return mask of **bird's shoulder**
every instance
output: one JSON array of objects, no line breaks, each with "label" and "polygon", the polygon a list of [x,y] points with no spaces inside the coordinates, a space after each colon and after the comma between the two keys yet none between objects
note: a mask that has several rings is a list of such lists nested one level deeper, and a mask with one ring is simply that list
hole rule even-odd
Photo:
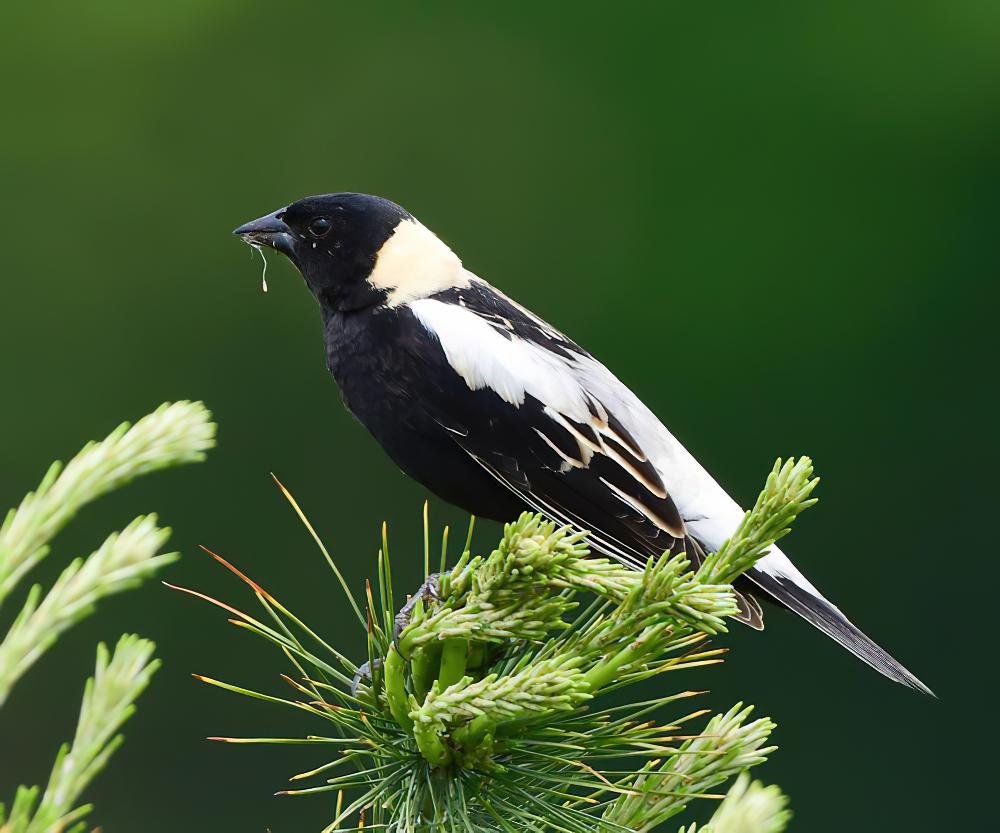
[{"label": "bird's shoulder", "polygon": [[508,340],[516,338],[566,357],[590,355],[580,345],[539,316],[484,280],[467,272],[468,280],[464,285],[452,287],[409,305],[419,316],[434,304],[452,306],[462,313],[455,320],[470,316],[484,323]]},{"label": "bird's shoulder", "polygon": [[475,278],[465,287],[457,287],[408,303],[409,310],[431,340],[438,344],[450,369],[461,377],[471,391],[489,390],[516,410],[523,411],[526,402],[536,402],[544,411],[586,424],[612,413],[615,422],[654,439],[663,429],[659,421],[626,385],[575,341],[531,311],[481,279]]}]

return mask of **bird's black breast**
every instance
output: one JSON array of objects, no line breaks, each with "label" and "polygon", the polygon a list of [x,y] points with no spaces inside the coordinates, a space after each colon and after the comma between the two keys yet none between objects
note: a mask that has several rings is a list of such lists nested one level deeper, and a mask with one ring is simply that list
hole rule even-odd
[{"label": "bird's black breast", "polygon": [[402,470],[443,499],[477,515],[503,521],[510,520],[526,507],[493,479],[456,442],[473,422],[478,426],[489,420],[488,407],[476,394],[496,396],[490,392],[472,392],[448,364],[439,343],[429,334],[406,306],[330,314],[324,323],[328,367],[340,390],[346,407],[369,431]]}]

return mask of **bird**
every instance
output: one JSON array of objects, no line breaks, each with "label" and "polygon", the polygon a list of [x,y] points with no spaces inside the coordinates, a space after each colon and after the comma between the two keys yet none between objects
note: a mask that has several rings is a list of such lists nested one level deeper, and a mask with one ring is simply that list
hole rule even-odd
[{"label": "bird", "polygon": [[[290,259],[318,303],[321,314],[327,364],[346,406],[402,470],[440,498],[480,517],[506,522],[528,509],[559,523],[588,531],[592,549],[634,569],[643,569],[651,556],[683,550],[696,564],[733,534],[745,512],[627,385],[575,341],[465,267],[452,248],[399,204],[378,196],[343,192],[306,197],[234,229],[234,234],[255,248],[270,247]],[[779,547],[773,546],[737,583],[740,622],[762,630],[763,612],[756,595],[790,609],[887,678],[930,695],[932,691],[864,633],[807,579]]]}]

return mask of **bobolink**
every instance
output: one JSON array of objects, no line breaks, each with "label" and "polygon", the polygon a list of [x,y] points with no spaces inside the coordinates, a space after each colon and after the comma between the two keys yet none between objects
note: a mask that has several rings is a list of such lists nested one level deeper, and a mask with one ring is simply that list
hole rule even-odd
[{"label": "bobolink", "polygon": [[[340,193],[305,198],[234,230],[249,244],[271,246],[294,262],[321,308],[328,365],[349,410],[362,422],[401,469],[443,499],[479,516],[508,522],[526,508],[589,531],[593,548],[639,570],[650,556],[682,548],[695,560],[718,548],[734,531],[745,513],[630,389],[578,344],[468,270],[449,247],[405,210],[387,199],[356,193]],[[866,636],[814,587],[776,546],[739,581],[740,620],[760,630],[763,614],[750,591],[761,591],[791,609],[891,680],[930,693],[918,679]]]}]

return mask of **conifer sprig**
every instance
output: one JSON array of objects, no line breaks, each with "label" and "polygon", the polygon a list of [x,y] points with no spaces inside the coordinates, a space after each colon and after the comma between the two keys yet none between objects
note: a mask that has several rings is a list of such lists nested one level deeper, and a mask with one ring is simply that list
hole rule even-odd
[{"label": "conifer sprig", "polygon": [[706,580],[722,583],[731,583],[766,553],[771,546],[790,532],[792,523],[799,514],[818,501],[810,496],[820,480],[814,476],[811,458],[802,457],[797,460],[791,458],[783,462],[778,458],[752,510],[747,512],[733,537],[725,542],[716,553],[710,554],[701,567]]},{"label": "conifer sprig", "polygon": [[[806,458],[776,464],[759,499],[730,541],[695,568],[683,553],[652,559],[641,573],[589,556],[586,535],[527,514],[505,528],[500,545],[487,556],[472,556],[469,544],[451,569],[443,565],[397,616],[386,536],[380,553],[377,589],[367,591],[368,661],[355,665],[254,581],[215,556],[245,581],[266,613],[259,618],[190,590],[234,615],[229,621],[272,642],[292,664],[291,695],[278,696],[203,677],[203,681],[232,692],[305,711],[332,730],[303,738],[215,738],[226,742],[326,745],[337,753],[327,764],[292,777],[295,787],[280,794],[336,794],[338,808],[326,830],[445,831],[650,831],[742,770],[766,760],[773,723],[767,718],[750,720],[750,707],[737,706],[712,718],[701,732],[689,725],[708,714],[702,709],[658,721],[656,714],[673,711],[699,692],[684,691],[641,703],[602,706],[602,695],[654,675],[720,662],[718,650],[707,647],[706,637],[724,632],[737,607],[730,584],[786,532],[796,515],[812,504],[812,466]],[[774,810],[774,793],[743,787],[728,815],[713,817],[714,833],[773,833],[781,827],[742,830],[722,827],[763,796]],[[425,573],[433,561],[425,525]],[[767,818],[783,825],[780,807]]]},{"label": "conifer sprig", "polygon": [[213,446],[216,427],[203,403],[180,401],[163,405],[131,426],[124,422],[102,441],[89,443],[64,467],[58,461],[51,465],[36,490],[25,496],[19,507],[10,510],[0,530],[0,605],[24,575],[47,555],[49,542],[84,505],[145,473],[174,465],[202,460],[207,450]]},{"label": "conifer sprig", "polygon": [[[214,443],[216,426],[201,402],[167,403],[132,426],[125,422],[102,442],[90,443],[64,467],[54,462],[35,492],[28,494],[17,508],[10,510],[0,530],[0,605],[26,574],[48,554],[51,541],[83,505],[145,473],[176,464],[200,460]],[[87,684],[75,740],[60,751],[46,789],[20,786],[8,814],[0,804],[0,833],[79,833],[88,827],[81,819],[90,811],[89,805],[76,806],[82,792],[122,741],[117,731],[133,712],[134,705],[159,663],[151,660],[153,643],[128,635],[120,640],[112,657],[101,644],[94,678]],[[102,598],[132,587],[176,558],[176,554],[158,554],[171,531],[157,527],[155,515],[140,516],[120,532],[112,533],[92,555],[72,561],[44,596],[42,586],[34,586],[6,634],[0,637],[0,707],[15,683],[68,628],[92,612]]]},{"label": "conifer sprig", "polygon": [[752,782],[748,774],[744,772],[736,780],[708,824],[701,826],[694,824],[682,829],[679,833],[783,833],[791,816],[787,808],[788,800],[776,786],[765,786],[759,782]]},{"label": "conifer sprig", "polygon": [[641,831],[651,830],[683,810],[692,798],[707,793],[730,777],[764,761],[777,748],[765,746],[774,725],[767,717],[747,723],[752,708],[737,704],[725,714],[713,717],[706,726],[702,735],[686,741],[681,745],[677,759],[658,766],[648,764],[631,785],[631,793],[620,796],[604,813],[602,820],[619,824],[630,830]]},{"label": "conifer sprig", "polygon": [[65,630],[90,613],[101,598],[137,586],[145,578],[178,557],[176,553],[158,554],[171,531],[157,527],[155,515],[139,517],[120,532],[112,533],[99,548],[87,558],[78,558],[69,564],[43,599],[41,585],[32,587],[24,606],[0,645],[0,707],[4,703],[13,685]]},{"label": "conifer sprig", "polygon": [[150,641],[127,635],[120,639],[112,656],[103,643],[98,646],[95,673],[86,683],[81,709],[73,741],[60,748],[44,793],[37,787],[19,788],[7,819],[0,804],[0,833],[82,833],[89,827],[82,819],[93,809],[91,805],[76,805],[83,792],[124,740],[118,731],[134,712],[134,704],[161,663],[151,658],[155,647]]}]

